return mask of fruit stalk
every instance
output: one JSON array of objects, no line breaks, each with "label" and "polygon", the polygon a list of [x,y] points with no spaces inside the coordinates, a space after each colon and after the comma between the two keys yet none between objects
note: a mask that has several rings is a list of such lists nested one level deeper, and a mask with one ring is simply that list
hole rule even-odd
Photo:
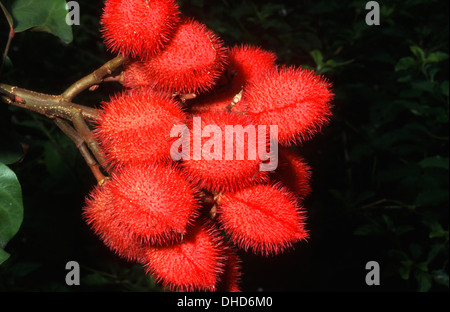
[{"label": "fruit stalk", "polygon": [[97,86],[104,81],[106,77],[112,74],[112,72],[125,63],[127,59],[124,57],[119,55],[106,63],[96,70],[90,74],[82,78],[73,84],[66,90],[62,93],[61,97],[63,101],[72,101],[74,97],[83,91],[93,86]]},{"label": "fruit stalk", "polygon": [[92,108],[66,101],[60,96],[40,93],[18,87],[0,83],[0,89],[1,99],[7,104],[23,108],[44,115],[50,119],[61,118],[68,120],[72,120],[73,116],[78,113],[81,113],[84,118],[89,119],[94,119],[97,115],[97,109]]}]

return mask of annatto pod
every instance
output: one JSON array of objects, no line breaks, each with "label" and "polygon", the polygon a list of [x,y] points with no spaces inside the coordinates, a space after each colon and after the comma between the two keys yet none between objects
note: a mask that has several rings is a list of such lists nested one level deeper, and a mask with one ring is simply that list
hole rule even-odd
[{"label": "annatto pod", "polygon": [[241,266],[241,261],[234,247],[228,245],[225,251],[226,259],[225,263],[224,270],[220,278],[220,282],[217,290],[224,292],[240,292],[240,279],[242,274],[241,271],[242,267]]},{"label": "annatto pod", "polygon": [[331,108],[330,101],[332,97],[330,90],[330,85],[321,77],[315,74],[311,71],[292,67],[281,67],[281,68],[266,75],[265,79],[259,80],[249,85],[244,92],[242,100],[236,106],[237,111],[245,111],[255,119],[256,123],[270,125],[278,125],[278,139],[281,145],[287,145],[310,138],[326,124],[331,114]]},{"label": "annatto pod", "polygon": [[84,210],[85,217],[96,233],[100,235],[109,247],[121,254],[128,255],[130,259],[136,253],[128,251],[128,247],[133,249],[136,244],[167,244],[179,240],[186,232],[187,227],[195,217],[199,206],[195,190],[178,169],[174,167],[152,164],[125,165],[112,174],[111,178],[102,186],[96,189],[88,201]]},{"label": "annatto pod", "polygon": [[190,148],[189,159],[185,159],[181,164],[192,181],[201,188],[211,191],[236,190],[266,180],[269,172],[260,171],[261,160],[258,151],[259,144],[257,127],[252,124],[250,119],[246,116],[223,112],[203,112],[192,117],[192,123],[189,137],[179,138],[182,143],[185,139],[189,144]]},{"label": "annatto pod", "polygon": [[223,251],[224,246],[219,237],[217,231],[208,225],[198,225],[192,228],[184,238],[183,242],[161,247],[148,246],[141,260],[145,264],[147,272],[153,276],[165,287],[172,290],[185,291],[215,291],[220,277],[223,271],[224,260]]},{"label": "annatto pod", "polygon": [[103,13],[100,21],[106,46],[113,52],[122,54],[131,57],[147,59],[157,54],[171,39],[180,21],[178,6],[174,0],[154,0],[150,1],[142,0],[106,0]]},{"label": "annatto pod", "polygon": [[311,168],[302,157],[291,151],[286,148],[281,147],[278,151],[278,167],[273,175],[274,180],[279,181],[290,190],[296,194],[299,199],[303,199],[309,195],[312,191],[310,183],[311,175]]},{"label": "annatto pod", "polygon": [[155,87],[171,92],[190,93],[201,92],[212,88],[224,69],[227,58],[227,50],[219,38],[203,24],[193,20],[185,20],[178,28],[174,37],[165,49],[159,54],[149,60],[142,63],[149,77],[153,82]]},{"label": "annatto pod", "polygon": [[104,244],[121,257],[129,261],[135,261],[139,259],[144,249],[144,244],[140,241],[136,240],[136,237],[130,233],[123,223],[120,223],[116,217],[117,208],[115,204],[114,196],[111,192],[110,184],[107,182],[100,187],[95,187],[90,193],[86,200],[86,203],[83,209],[83,215],[88,225],[93,229],[94,233],[100,237]]},{"label": "annatto pod", "polygon": [[195,112],[208,110],[211,111],[219,110],[223,111],[233,100],[249,82],[256,81],[265,77],[268,72],[273,71],[276,67],[276,57],[275,53],[261,49],[261,48],[248,45],[237,45],[229,48],[229,61],[226,69],[227,71],[228,83],[215,92],[205,97],[200,97],[198,101],[193,101],[190,105],[191,110]]},{"label": "annatto pod", "polygon": [[124,69],[122,73],[123,75],[123,85],[128,88],[134,89],[142,87],[148,88],[152,88],[153,84],[154,84],[152,78],[148,77],[148,73],[146,72],[144,62],[139,60],[133,60],[128,62],[124,65]]},{"label": "annatto pod", "polygon": [[293,194],[279,185],[262,185],[257,185],[232,193],[224,193],[221,199],[217,211],[219,220],[225,230],[230,236],[233,242],[239,247],[245,250],[251,249],[255,254],[269,255],[278,254],[288,247],[299,240],[306,239],[308,235],[305,229],[305,219]]},{"label": "annatto pod", "polygon": [[170,148],[175,138],[171,138],[170,134],[173,126],[185,123],[186,116],[177,102],[173,99],[159,93],[149,90],[128,91],[111,98],[110,102],[105,102],[99,112],[93,133],[103,151],[106,155],[106,159],[113,165],[134,162],[142,163],[142,162],[166,160],[170,159]]},{"label": "annatto pod", "polygon": [[241,45],[237,46],[233,46],[230,50],[229,55],[229,64],[228,69],[234,72],[233,85],[238,89],[244,88],[247,83],[257,81],[265,77],[267,73],[276,69],[276,62],[277,58],[275,53],[268,51],[266,51],[258,47],[247,45]]}]

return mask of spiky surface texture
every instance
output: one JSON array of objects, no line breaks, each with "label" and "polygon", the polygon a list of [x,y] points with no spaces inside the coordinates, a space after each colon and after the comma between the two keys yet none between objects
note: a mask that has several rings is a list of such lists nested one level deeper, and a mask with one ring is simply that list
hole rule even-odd
[{"label": "spiky surface texture", "polygon": [[330,90],[330,85],[321,77],[308,70],[305,70],[293,67],[283,67],[278,70],[266,75],[265,79],[259,80],[250,84],[244,93],[242,100],[236,106],[237,111],[246,111],[249,115],[253,116],[258,124],[273,125],[278,125],[278,139],[280,144],[287,145],[300,142],[310,138],[326,124],[331,114],[331,108],[330,101],[332,97]]},{"label": "spiky surface texture", "polygon": [[147,271],[155,277],[163,286],[172,290],[185,291],[212,291],[216,290],[220,275],[223,271],[224,260],[223,251],[223,246],[217,232],[207,225],[202,225],[194,228],[186,235],[183,242],[167,246],[159,247],[149,247],[145,252],[142,259]]},{"label": "spiky surface texture", "polygon": [[96,235],[98,235],[105,245],[121,257],[130,261],[135,261],[140,258],[144,247],[142,243],[137,240],[135,236],[128,232],[124,224],[117,222],[116,214],[117,210],[115,203],[114,197],[111,192],[110,182],[108,182],[101,187],[96,187],[92,190],[87,198],[83,211],[83,215],[87,223],[93,230]]},{"label": "spiky surface texture", "polygon": [[[193,116],[201,119],[202,138],[199,138],[200,133],[197,132],[193,121],[190,125],[191,127],[190,144],[191,148],[190,153],[190,159],[185,161],[181,164],[192,181],[201,188],[212,191],[235,190],[264,181],[268,178],[268,173],[264,171],[260,171],[260,165],[261,161],[258,152],[258,133],[256,128],[248,117],[225,112],[205,112]],[[254,129],[254,132],[250,131],[246,134],[247,129]],[[236,130],[233,135],[233,129]],[[255,151],[254,155],[250,154]]]},{"label": "spiky surface texture", "polygon": [[209,92],[201,94],[195,99],[189,102],[188,110],[194,115],[201,112],[212,111],[217,111],[221,112],[226,111],[227,107],[233,100],[236,95],[240,92],[239,88],[233,88],[232,82],[233,80],[233,75],[228,71],[226,71],[219,80],[213,90]]},{"label": "spiky surface texture", "polygon": [[251,249],[255,254],[270,255],[277,254],[298,241],[309,237],[305,228],[305,218],[302,213],[293,194],[282,187],[278,185],[262,185],[257,185],[232,193],[225,193],[222,198],[218,210],[219,219],[225,231],[230,235],[232,240],[241,248],[245,250]]},{"label": "spiky surface texture", "polygon": [[203,112],[212,111],[216,111],[221,112],[226,111],[227,107],[233,100],[236,95],[231,89],[229,89],[222,92],[218,92],[213,94],[210,94],[206,97],[195,100],[189,103],[189,109],[192,114],[197,114]]},{"label": "spiky surface texture", "polygon": [[127,248],[124,244],[129,240],[134,240],[139,243],[166,244],[178,239],[186,233],[186,228],[195,217],[199,205],[196,196],[196,192],[177,168],[152,164],[154,165],[135,165],[125,166],[118,170],[102,188],[97,190],[86,205],[85,212],[88,222],[104,239],[111,247],[116,241],[116,249],[121,251]]},{"label": "spiky surface texture", "polygon": [[169,42],[173,35],[180,20],[178,6],[174,0],[154,0],[150,1],[142,0],[106,0],[103,13],[101,17],[101,24],[104,40],[107,47],[114,53],[119,53],[127,56],[147,59],[159,52]]},{"label": "spiky surface texture", "polygon": [[233,84],[238,91],[250,82],[262,79],[268,72],[273,71],[276,67],[276,55],[272,52],[263,50],[261,48],[248,45],[239,45],[231,48],[229,54],[229,64],[228,68],[236,75],[233,80]]},{"label": "spiky surface texture", "polygon": [[170,137],[171,130],[174,125],[183,124],[186,118],[178,103],[172,99],[150,90],[127,92],[111,98],[110,102],[105,102],[100,110],[93,133],[106,155],[107,161],[114,165],[124,163],[139,163],[151,161],[167,160],[170,156],[170,148],[175,138]]},{"label": "spiky surface texture", "polygon": [[240,279],[242,274],[241,272],[242,268],[241,264],[241,260],[240,260],[236,250],[233,247],[229,246],[225,249],[226,257],[225,265],[223,274],[221,275],[221,279],[218,287],[218,291],[229,292],[241,292],[240,285],[241,280]]},{"label": "spiky surface texture", "polygon": [[178,28],[174,37],[165,49],[153,58],[143,63],[148,76],[152,78],[156,87],[171,92],[190,93],[201,92],[210,89],[215,83],[225,68],[227,57],[227,50],[219,38],[203,24],[193,20],[185,20]]},{"label": "spiky surface texture", "polygon": [[138,60],[134,60],[124,65],[123,76],[123,84],[125,87],[133,89],[142,87],[146,87],[146,88],[150,87],[154,84],[152,78],[148,76],[147,71],[146,73],[144,62]]},{"label": "spiky surface texture", "polygon": [[268,72],[273,71],[276,67],[276,55],[272,52],[266,51],[258,47],[247,45],[240,45],[229,48],[229,59],[225,74],[219,89],[214,92],[203,97],[199,97],[199,99],[190,103],[190,108],[192,112],[210,111],[224,111],[227,106],[232,102],[235,96],[241,92],[249,82],[256,81],[265,77]]},{"label": "spiky surface texture", "polygon": [[303,199],[309,195],[312,190],[310,182],[311,176],[311,168],[302,157],[291,151],[286,148],[279,148],[278,153],[278,167],[273,176],[275,180],[279,181],[290,190],[296,194],[299,199]]}]

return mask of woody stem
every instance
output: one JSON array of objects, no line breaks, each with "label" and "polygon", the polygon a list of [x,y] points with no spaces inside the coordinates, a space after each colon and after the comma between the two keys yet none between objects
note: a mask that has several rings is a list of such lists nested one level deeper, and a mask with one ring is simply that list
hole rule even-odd
[{"label": "woody stem", "polygon": [[92,156],[89,151],[82,137],[78,133],[67,121],[60,118],[55,118],[54,121],[57,126],[71,139],[79,150],[86,163],[95,177],[99,185],[103,184],[105,182],[106,178],[101,171],[99,165]]},{"label": "woody stem", "polygon": [[82,78],[73,84],[65,91],[61,95],[62,100],[70,102],[77,95],[83,91],[92,87],[98,85],[104,81],[106,77],[110,75],[119,67],[124,64],[128,60],[124,57],[120,55],[109,61],[96,70],[90,74]]}]

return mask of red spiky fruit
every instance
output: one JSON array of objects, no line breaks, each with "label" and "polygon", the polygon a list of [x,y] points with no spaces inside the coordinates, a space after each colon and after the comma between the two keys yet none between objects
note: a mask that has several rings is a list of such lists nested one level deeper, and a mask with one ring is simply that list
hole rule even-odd
[{"label": "red spiky fruit", "polygon": [[278,161],[278,166],[273,176],[275,180],[279,181],[290,190],[296,194],[299,199],[303,199],[309,195],[312,191],[310,182],[311,176],[311,168],[302,157],[291,151],[285,148],[279,148],[278,153],[279,156]]},{"label": "red spiky fruit", "polygon": [[259,141],[257,128],[252,124],[250,119],[246,116],[223,112],[203,112],[192,117],[192,121],[190,125],[190,136],[180,138],[180,142],[188,140],[190,148],[189,159],[185,159],[181,164],[192,181],[201,188],[211,191],[235,190],[264,181],[268,178],[268,171],[261,171],[261,159],[258,150]]},{"label": "red spiky fruit", "polygon": [[217,212],[221,223],[224,229],[230,236],[233,242],[239,247],[245,250],[251,249],[255,254],[270,255],[277,254],[298,241],[309,237],[305,228],[305,217],[299,207],[294,195],[286,189],[278,185],[268,185],[260,184],[232,193],[225,193],[221,199]]},{"label": "red spiky fruit", "polygon": [[173,126],[181,124],[185,121],[186,117],[179,104],[173,99],[159,93],[149,90],[132,91],[126,92],[112,97],[110,101],[104,103],[96,120],[96,126],[93,132],[95,137],[105,154],[108,161],[114,165],[124,163],[170,160],[170,148],[175,138],[171,138],[170,134]]},{"label": "red spiky fruit", "polygon": [[227,50],[220,39],[204,25],[194,20],[185,20],[178,28],[173,38],[166,48],[159,54],[143,63],[147,75],[153,82],[155,87],[171,92],[188,93],[193,93],[205,91],[213,87],[219,77],[224,70],[227,57]]},{"label": "red spiky fruit", "polygon": [[232,247],[228,246],[225,251],[226,255],[226,259],[223,273],[221,276],[221,280],[217,291],[230,292],[241,292],[240,285],[240,279],[242,274],[241,260],[240,260],[236,250]]},{"label": "red spiky fruit", "polygon": [[248,45],[239,45],[231,48],[229,53],[230,65],[227,67],[234,73],[233,84],[238,91],[244,87],[247,83],[256,81],[262,79],[268,72],[273,71],[276,67],[276,60],[277,58],[275,53],[261,49],[262,48]]},{"label": "red spiky fruit", "polygon": [[127,254],[127,248],[126,243],[133,240],[138,243],[163,244],[179,239],[186,233],[186,229],[197,213],[198,203],[195,190],[180,171],[176,167],[151,164],[126,165],[113,173],[111,178],[100,188],[95,191],[92,198],[88,200],[85,210],[85,215],[89,223],[103,238],[107,245],[120,253]]},{"label": "red spiky fruit", "polygon": [[117,209],[115,205],[114,197],[111,192],[109,182],[107,182],[100,187],[95,187],[86,199],[86,203],[83,209],[83,215],[87,223],[93,230],[96,235],[98,235],[105,245],[121,257],[129,261],[135,261],[140,258],[144,247],[144,245],[133,236],[128,234],[128,230],[124,228],[126,226],[118,221],[116,214]]},{"label": "red spiky fruit", "polygon": [[131,57],[147,59],[155,55],[163,49],[171,39],[179,23],[180,15],[177,4],[174,0],[106,0],[102,16],[100,21],[103,35],[106,46],[114,53],[119,53]]},{"label": "red spiky fruit", "polygon": [[166,288],[171,290],[186,291],[212,291],[216,290],[220,275],[223,271],[223,245],[219,238],[217,231],[208,225],[198,225],[189,231],[182,242],[166,246],[155,247],[150,245],[146,250],[141,260],[145,265],[147,272],[153,276]]},{"label": "red spiky fruit", "polygon": [[123,72],[122,71],[123,77],[123,85],[128,88],[134,89],[142,87],[150,88],[153,84],[153,81],[151,77],[148,77],[148,75],[143,64],[145,62],[138,60],[134,60],[125,64]]},{"label": "red spiky fruit", "polygon": [[229,63],[226,69],[228,81],[224,81],[225,84],[217,91],[190,104],[191,111],[196,112],[210,110],[208,111],[224,110],[249,82],[264,78],[268,72],[273,71],[276,67],[276,55],[272,52],[263,50],[261,48],[248,45],[238,45],[229,49]]},{"label": "red spiky fruit", "polygon": [[330,101],[332,97],[330,90],[330,85],[321,77],[315,74],[311,71],[292,67],[283,67],[278,70],[270,73],[263,79],[250,84],[244,92],[242,100],[236,106],[237,111],[245,111],[254,118],[258,124],[278,125],[278,139],[281,145],[286,145],[308,139],[317,132],[327,123],[331,113],[331,108]]}]

